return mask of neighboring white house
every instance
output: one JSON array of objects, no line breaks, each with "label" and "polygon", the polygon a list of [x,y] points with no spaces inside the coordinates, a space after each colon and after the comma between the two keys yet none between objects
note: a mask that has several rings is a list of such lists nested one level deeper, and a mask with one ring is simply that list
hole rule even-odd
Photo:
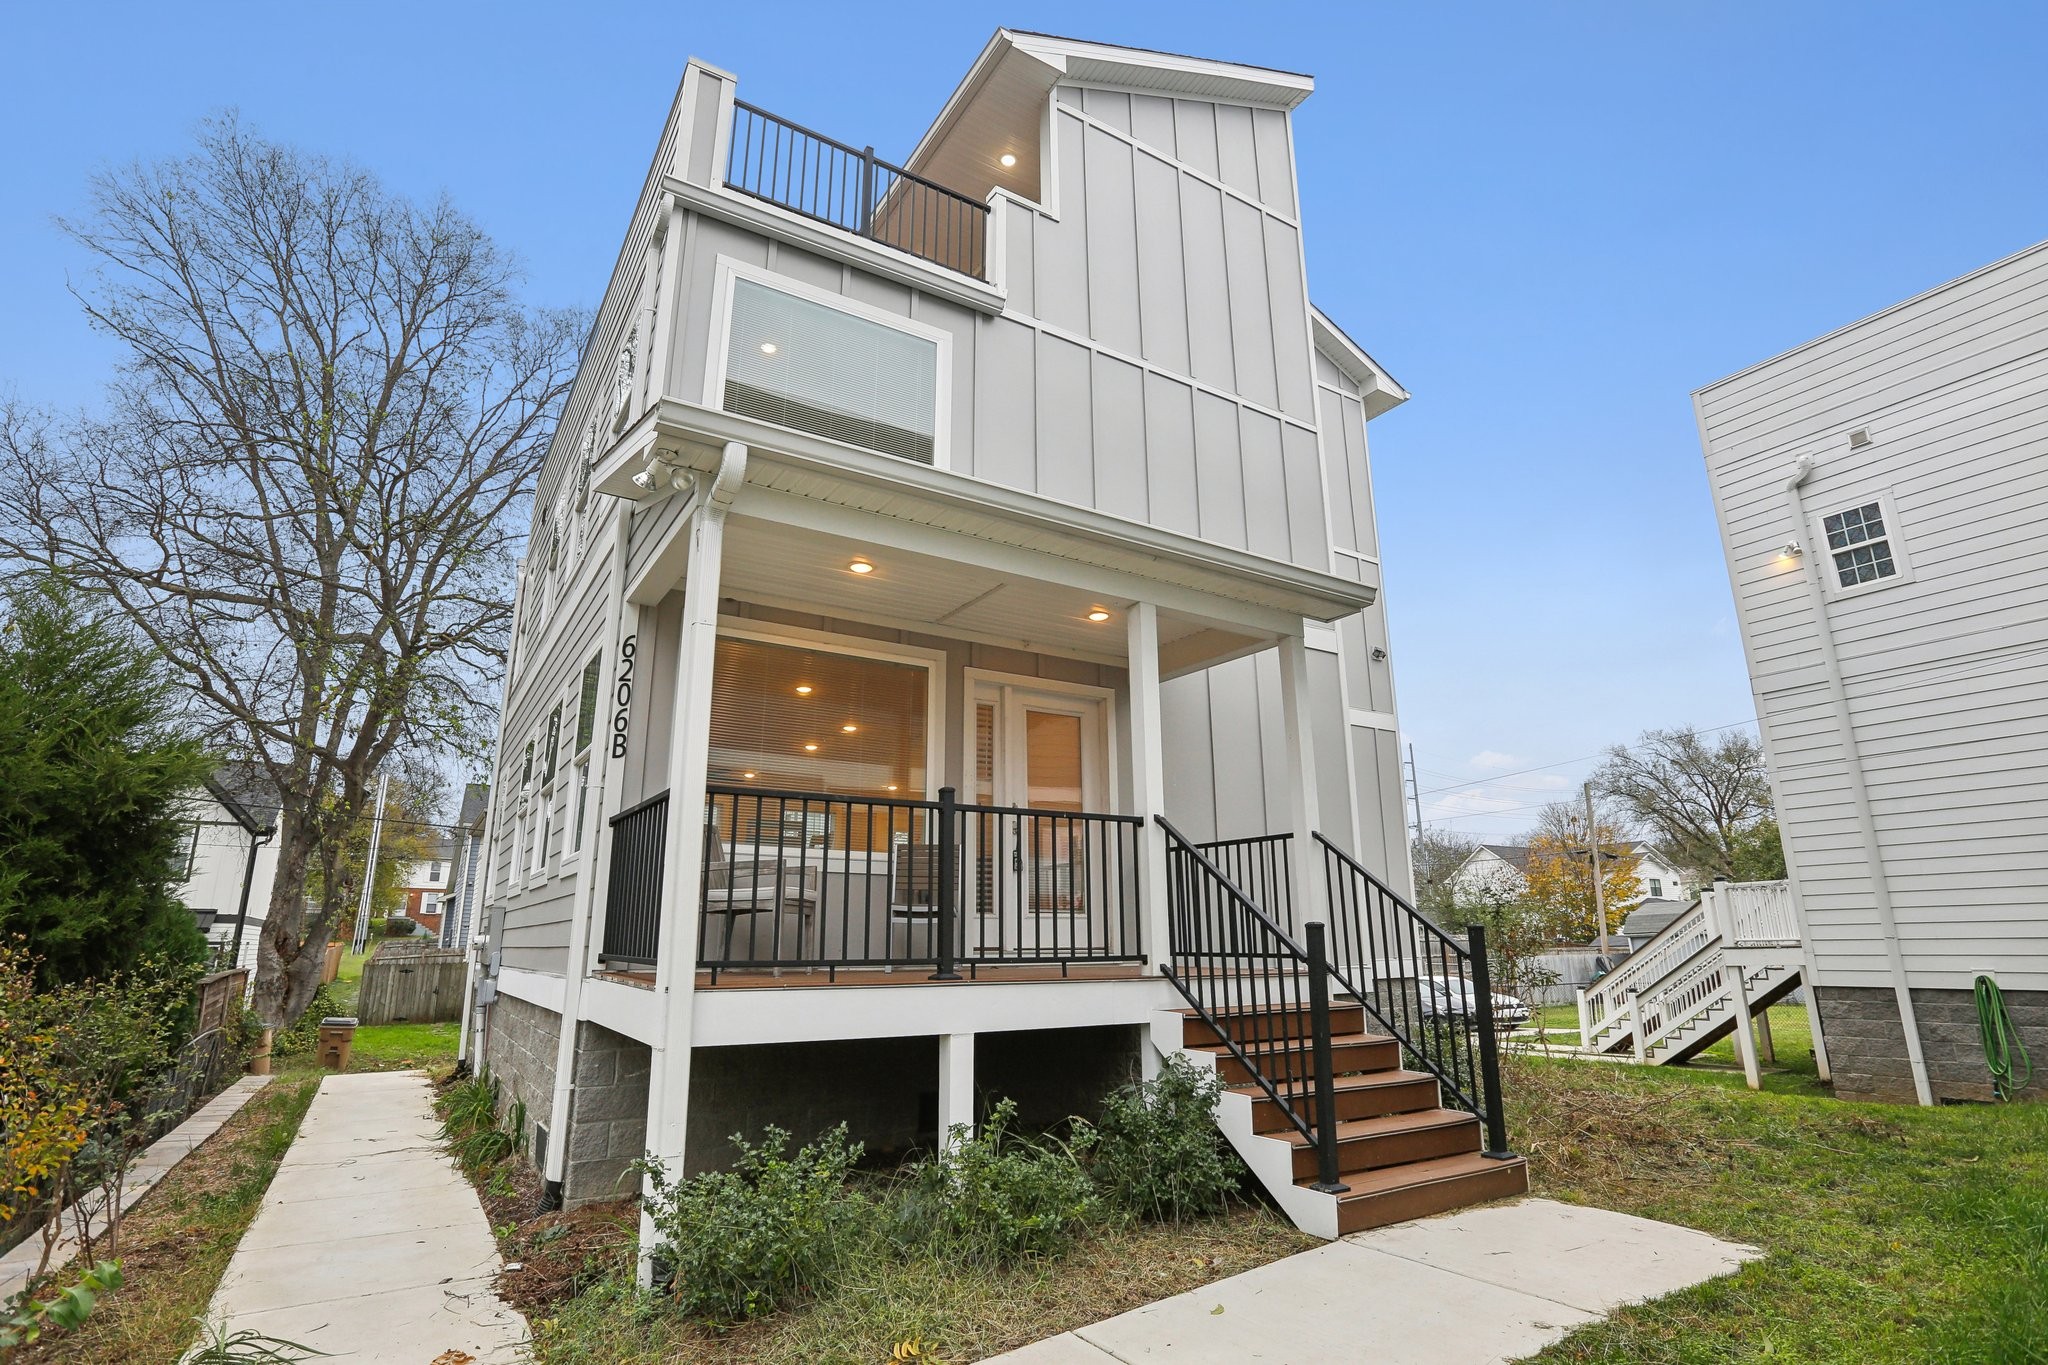
[{"label": "neighboring white house", "polygon": [[[1314,82],[1294,73],[999,30],[901,167],[749,104],[732,73],[689,62],[541,476],[519,594],[488,835],[485,923],[466,1047],[533,1116],[532,1149],[550,1193],[571,1203],[607,1197],[643,1153],[692,1172],[728,1159],[727,1135],[775,1123],[804,1136],[842,1120],[873,1150],[901,1150],[976,1120],[976,1095],[1014,1095],[1030,1121],[1076,1113],[1168,1052],[1219,1064],[1179,1011],[1221,988],[1259,909],[1287,926],[1342,913],[1413,917],[1365,424],[1408,396],[1307,297],[1291,116]],[[1257,1097],[1218,1118],[1292,1217],[1326,1235],[1526,1188],[1521,1162],[1481,1156],[1475,1094],[1439,1051],[1385,1090],[1357,1072],[1403,1064],[1394,1043],[1347,1044],[1342,1115],[1386,1118],[1340,1156],[1378,1169],[1341,1199],[1299,1174],[1301,1150],[1253,1129]],[[1230,923],[1211,960],[1192,939]]]},{"label": "neighboring white house", "polygon": [[1694,400],[1791,874],[1841,1095],[1931,1103],[1989,1094],[1972,986],[1982,974],[1996,979],[2035,1058],[2048,1056],[2048,592],[2048,244],[2038,245],[1699,390]]},{"label": "neighboring white house", "polygon": [[[1490,893],[1507,896],[1519,895],[1525,890],[1529,846],[1525,844],[1480,844],[1451,876],[1454,893],[1468,900]],[[1637,876],[1642,886],[1637,896],[1618,904],[1632,908],[1644,901],[1681,899],[1687,890],[1685,873],[1653,845],[1638,841],[1625,846],[1638,857]]]},{"label": "neighboring white house", "polygon": [[465,788],[462,804],[450,833],[452,844],[452,882],[442,902],[438,934],[440,946],[465,950],[471,942],[477,905],[480,897],[479,885],[485,873],[484,856],[490,789],[488,783],[469,783]]},{"label": "neighboring white house", "polygon": [[269,907],[277,860],[274,831],[277,802],[260,780],[245,770],[230,766],[222,769],[189,798],[185,818],[188,827],[182,876],[173,894],[195,913],[221,965],[254,968],[259,936]]}]

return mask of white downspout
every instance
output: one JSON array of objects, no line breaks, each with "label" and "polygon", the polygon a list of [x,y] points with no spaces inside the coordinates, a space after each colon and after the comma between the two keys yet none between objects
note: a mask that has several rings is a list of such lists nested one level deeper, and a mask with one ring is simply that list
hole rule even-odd
[{"label": "white downspout", "polygon": [[[1860,837],[1866,850],[1869,881],[1892,979],[1917,1099],[1922,1107],[1934,1104],[1917,1017],[1911,994],[1886,872],[1876,832],[1852,717],[1828,613],[1817,552],[1802,557],[1831,704],[1835,712]],[[1801,456],[1785,486],[1796,535],[1803,538],[1809,528],[1802,487],[1817,467],[1813,455]],[[1815,946],[1810,939],[1806,947],[1807,989],[1817,991],[1813,974]]]},{"label": "white downspout", "polygon": [[[568,1127],[578,1050],[581,992],[588,975],[590,930],[595,914],[595,892],[600,881],[598,860],[605,847],[599,833],[606,828],[605,818],[612,786],[606,779],[613,764],[592,754],[587,761],[596,768],[597,796],[583,816],[589,823],[582,840],[586,858],[575,893],[565,965],[564,990],[550,1108],[549,1142],[543,1169],[543,1207],[560,1208],[568,1145]],[[604,666],[615,667],[620,653],[629,552],[630,510],[620,509],[615,524],[609,596],[615,599],[605,642]],[[596,746],[599,738],[594,732],[591,743]]]},{"label": "white downspout", "polygon": [[484,974],[485,963],[476,950],[478,928],[487,926],[492,865],[491,844],[497,833],[492,816],[502,798],[502,782],[508,738],[506,724],[513,672],[521,661],[521,632],[528,604],[526,565],[522,560],[515,572],[515,594],[509,632],[506,662],[498,710],[500,729],[483,819],[483,838],[479,856],[482,882],[478,889],[470,943],[463,947],[470,960],[465,985],[462,1020],[459,1032],[458,1059],[471,1061],[473,1070],[480,1070],[483,1058],[471,1056],[480,1009],[475,1003],[479,977]]}]

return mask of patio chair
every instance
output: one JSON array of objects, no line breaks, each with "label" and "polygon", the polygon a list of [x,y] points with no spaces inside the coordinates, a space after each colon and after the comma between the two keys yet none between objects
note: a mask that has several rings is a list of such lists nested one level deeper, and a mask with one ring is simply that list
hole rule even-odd
[{"label": "patio chair", "polygon": [[819,866],[795,867],[778,852],[731,861],[714,821],[707,821],[703,910],[707,923],[711,916],[723,916],[725,921],[721,959],[730,961],[737,923],[741,916],[778,915],[794,910],[798,916],[797,955],[800,959],[819,903]]}]

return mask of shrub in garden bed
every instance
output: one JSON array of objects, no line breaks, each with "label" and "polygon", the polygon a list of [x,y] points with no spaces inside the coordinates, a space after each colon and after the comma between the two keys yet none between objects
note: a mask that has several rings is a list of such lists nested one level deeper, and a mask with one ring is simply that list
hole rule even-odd
[{"label": "shrub in garden bed", "polygon": [[1073,1149],[1050,1138],[1030,1139],[1013,1134],[1016,1102],[1006,1099],[995,1105],[977,1134],[970,1137],[964,1128],[955,1128],[940,1153],[912,1165],[897,1200],[897,1225],[911,1241],[926,1240],[949,1255],[984,1264],[1006,1264],[1028,1256],[1054,1255],[1103,1210],[1092,1181],[1077,1160]]},{"label": "shrub in garden bed", "polygon": [[1154,1080],[1125,1086],[1106,1098],[1099,1125],[1078,1127],[1075,1145],[1090,1154],[1090,1173],[1097,1188],[1110,1203],[1136,1217],[1174,1222],[1220,1212],[1227,1197],[1238,1189],[1244,1168],[1217,1128],[1212,1116],[1221,1090],[1220,1078],[1179,1056],[1169,1057]]}]

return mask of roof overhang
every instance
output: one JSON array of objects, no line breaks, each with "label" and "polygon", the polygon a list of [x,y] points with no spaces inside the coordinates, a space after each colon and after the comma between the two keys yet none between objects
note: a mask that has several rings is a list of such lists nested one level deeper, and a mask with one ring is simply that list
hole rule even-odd
[{"label": "roof overhang", "polygon": [[699,476],[718,470],[728,442],[747,446],[746,483],[1086,564],[1312,620],[1331,622],[1353,615],[1376,601],[1378,584],[1358,582],[997,484],[868,451],[695,404],[667,398],[643,415],[611,448],[593,472],[594,490],[642,503],[670,496]]},{"label": "roof overhang", "polygon": [[1390,374],[1321,310],[1312,305],[1311,312],[1315,348],[1359,387],[1367,419],[1373,418],[1408,400],[1412,396]]}]

